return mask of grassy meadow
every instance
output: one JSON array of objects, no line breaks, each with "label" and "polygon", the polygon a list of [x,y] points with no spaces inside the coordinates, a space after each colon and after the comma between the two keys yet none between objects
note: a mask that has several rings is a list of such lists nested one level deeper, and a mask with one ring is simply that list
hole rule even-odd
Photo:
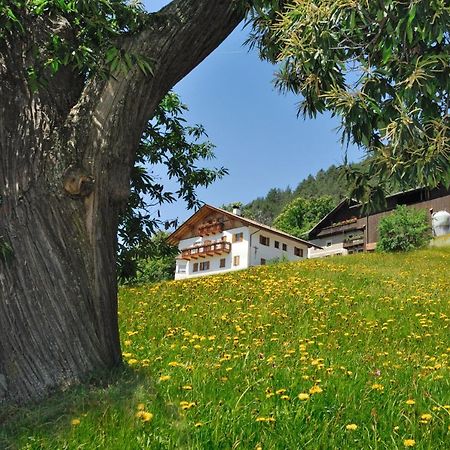
[{"label": "grassy meadow", "polygon": [[85,386],[76,387],[45,402],[26,408],[10,408],[0,411],[0,449],[316,449],[450,449],[450,252],[449,248],[418,251],[403,255],[368,254],[259,267],[237,273],[120,289],[120,325],[125,366],[101,383],[94,380]]}]

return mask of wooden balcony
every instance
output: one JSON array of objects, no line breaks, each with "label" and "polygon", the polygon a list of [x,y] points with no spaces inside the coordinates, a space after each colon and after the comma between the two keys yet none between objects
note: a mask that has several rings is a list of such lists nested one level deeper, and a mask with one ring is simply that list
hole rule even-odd
[{"label": "wooden balcony", "polygon": [[356,238],[350,239],[346,239],[343,243],[343,248],[347,249],[350,248],[364,245],[364,237],[358,237]]},{"label": "wooden balcony", "polygon": [[210,222],[201,224],[198,228],[198,234],[201,236],[205,236],[217,234],[222,232],[224,228],[224,226],[223,222],[213,221],[215,222]]},{"label": "wooden balcony", "polygon": [[203,244],[188,248],[181,251],[181,259],[188,260],[202,258],[209,256],[221,255],[225,253],[230,253],[231,249],[231,243],[223,241],[224,242],[217,242],[209,244]]}]

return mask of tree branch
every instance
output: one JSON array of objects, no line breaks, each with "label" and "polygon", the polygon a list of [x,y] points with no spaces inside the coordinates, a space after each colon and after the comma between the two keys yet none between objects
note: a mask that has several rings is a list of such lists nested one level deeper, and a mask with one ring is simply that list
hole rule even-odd
[{"label": "tree branch", "polygon": [[[222,42],[243,18],[243,11],[234,0],[175,0],[153,16],[147,28],[137,35],[125,38],[122,47],[125,51],[142,56],[153,61],[153,75],[147,76],[136,66],[126,74],[111,78],[106,81],[95,79],[88,83],[78,105],[73,110],[70,118],[72,125],[83,116],[85,123],[78,123],[78,131],[73,145],[84,154],[84,161],[88,164],[98,161],[103,172],[108,168],[117,173],[117,165],[125,165],[130,168],[134,160],[134,154],[144,127],[153,114],[154,110],[168,90],[194,68]],[[123,180],[115,179],[114,194],[120,197],[128,196],[128,171]],[[93,111],[86,119],[86,114],[80,114],[81,110]]]}]

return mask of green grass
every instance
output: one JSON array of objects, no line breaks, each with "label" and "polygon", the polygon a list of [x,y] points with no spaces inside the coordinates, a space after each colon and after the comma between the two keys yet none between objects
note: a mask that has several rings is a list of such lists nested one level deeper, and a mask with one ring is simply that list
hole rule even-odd
[{"label": "green grass", "polygon": [[[78,387],[35,406],[0,411],[0,448],[55,449],[163,449],[402,449],[409,438],[415,441],[414,449],[450,449],[450,386],[449,367],[450,345],[450,249],[433,249],[398,255],[369,254],[260,267],[238,273],[124,289],[120,293],[120,321],[125,367],[101,383]],[[310,395],[305,401],[298,398],[299,393]],[[153,414],[151,420],[144,422],[146,412]],[[353,430],[345,428],[351,424],[358,426]]]}]

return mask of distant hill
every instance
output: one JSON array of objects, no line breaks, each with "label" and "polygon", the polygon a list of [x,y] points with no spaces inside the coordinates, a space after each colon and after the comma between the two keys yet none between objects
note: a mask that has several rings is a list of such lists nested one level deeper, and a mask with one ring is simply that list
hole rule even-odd
[{"label": "distant hill", "polygon": [[[310,175],[299,183],[295,189],[288,187],[284,189],[280,188],[274,188],[270,189],[266,196],[257,198],[245,205],[240,204],[243,216],[249,218],[253,219],[267,225],[271,226],[286,206],[299,197],[306,199],[311,199],[328,196],[332,197],[336,205],[349,194],[344,177],[341,176],[343,166],[332,165],[328,168],[319,170],[315,175]],[[413,183],[408,183],[401,185],[394,180],[383,187],[386,195],[403,190],[418,187]],[[353,167],[365,170],[364,163],[357,163]],[[221,206],[225,209],[231,211],[233,204]]]},{"label": "distant hill", "polygon": [[[328,169],[319,171],[314,175],[310,175],[299,183],[295,189],[288,187],[284,189],[276,188],[271,188],[265,197],[260,197],[247,204],[242,206],[242,212],[245,217],[251,218],[267,225],[271,225],[276,217],[280,214],[284,207],[294,199],[298,197],[303,197],[309,199],[329,195],[335,200],[336,204],[346,195],[346,189],[344,181],[339,176],[340,170],[340,166],[331,165]],[[225,208],[230,208],[230,206],[225,206]]]}]

